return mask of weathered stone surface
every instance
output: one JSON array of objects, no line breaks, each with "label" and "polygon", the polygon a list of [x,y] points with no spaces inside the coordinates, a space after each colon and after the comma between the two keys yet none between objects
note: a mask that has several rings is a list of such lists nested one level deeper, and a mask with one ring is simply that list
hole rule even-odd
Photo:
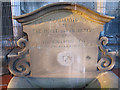
[{"label": "weathered stone surface", "polygon": [[[38,12],[39,13],[33,12],[27,15],[29,16],[27,17],[24,15],[20,17],[14,17],[25,26],[23,26],[23,31],[27,33],[29,42],[28,46],[30,55],[31,75],[31,76],[40,77],[84,77],[86,72],[88,73],[91,72],[97,72],[97,67],[98,47],[97,43],[98,41],[100,32],[103,31],[103,27],[104,23],[109,21],[113,18],[111,17],[104,17],[89,10],[88,9],[81,6],[71,4],[67,4],[63,3],[64,4],[56,4],[44,8],[36,11]],[[33,13],[36,13],[36,14],[33,15]],[[59,6],[62,5],[64,6]]]},{"label": "weathered stone surface", "polygon": [[[96,72],[97,70],[96,64],[97,62],[97,57],[98,51],[97,42],[99,35],[100,31],[102,31],[103,26],[89,21],[88,21],[84,18],[73,12],[69,11],[59,11],[57,12],[52,12],[52,14],[50,13],[39,20],[39,19],[32,23],[36,23],[38,24],[27,25],[23,27],[24,31],[28,34],[29,42],[29,48],[31,63],[32,76],[43,76],[47,77],[51,75],[53,77],[55,76],[58,77],[65,77],[70,75],[71,77],[76,75],[79,76],[80,76],[81,73],[86,72]],[[56,20],[52,20],[55,16]],[[73,20],[72,19],[76,21],[70,21],[68,20]],[[57,74],[56,72],[58,72],[58,75],[58,76],[55,75]],[[38,23],[43,20],[40,24]],[[72,74],[72,75],[69,74],[73,73]],[[91,58],[86,58],[89,57]],[[40,63],[35,63],[38,62]],[[88,65],[89,63],[89,67]]]},{"label": "weathered stone surface", "polygon": [[[28,41],[28,43],[26,38],[21,38],[21,39],[18,44],[23,50],[24,51],[18,52],[19,58],[20,59],[24,57],[24,56],[22,56],[26,54],[26,50],[29,50],[29,54],[27,58],[25,57],[25,61],[26,59],[30,62],[30,66],[31,72],[30,77],[34,77],[47,78],[51,77],[54,78],[79,78],[82,83],[80,84],[87,84],[89,80],[86,78],[92,79],[96,77],[98,73],[97,70],[98,51],[98,47],[99,35],[102,30],[103,32],[103,26],[105,23],[110,21],[114,17],[103,16],[96,13],[82,6],[76,4],[66,3],[55,3],[57,4],[52,4],[25,15],[14,17],[17,21],[23,24],[23,31],[27,33]],[[11,66],[14,61],[11,61],[10,66],[11,72],[15,74],[16,75],[20,76],[23,74],[21,73],[17,74],[11,67]],[[103,45],[106,44],[105,38],[104,37],[100,40]],[[107,51],[100,47],[102,53],[106,54]],[[24,59],[22,59],[17,65],[21,65],[24,60]],[[22,72],[22,70],[17,66],[17,69],[21,71]],[[108,63],[104,65],[110,65]],[[26,75],[24,71],[23,75]],[[110,68],[107,69],[111,69],[111,66]],[[104,61],[103,58],[102,61]],[[26,66],[25,63],[24,66]],[[24,41],[23,43],[21,42]]]}]

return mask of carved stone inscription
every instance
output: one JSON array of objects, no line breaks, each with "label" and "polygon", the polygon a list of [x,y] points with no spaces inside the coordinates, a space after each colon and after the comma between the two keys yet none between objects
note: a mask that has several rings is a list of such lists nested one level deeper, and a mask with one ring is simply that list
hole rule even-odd
[{"label": "carved stone inscription", "polygon": [[[103,30],[103,25],[94,22],[89,20],[88,18],[84,16],[80,13],[74,10],[61,10],[57,11],[54,11],[43,16],[32,21],[27,25],[24,26],[23,29],[28,35],[29,43],[28,45],[29,49],[30,56],[31,72],[31,76],[38,77],[85,77],[86,73],[92,73],[92,74],[90,75],[95,76],[93,74],[94,71],[95,73],[97,70],[97,65],[96,67],[97,62],[98,52],[98,48],[97,43],[100,32],[101,31]],[[91,74],[87,75],[87,76],[91,76],[89,75]]]}]

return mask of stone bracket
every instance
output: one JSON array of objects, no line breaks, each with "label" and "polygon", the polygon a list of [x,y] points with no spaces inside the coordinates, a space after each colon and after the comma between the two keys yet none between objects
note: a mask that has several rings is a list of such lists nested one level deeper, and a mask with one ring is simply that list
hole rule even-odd
[{"label": "stone bracket", "polygon": [[27,57],[28,53],[27,55],[28,51],[28,48],[26,47],[28,42],[26,38],[27,37],[23,37],[21,38],[17,41],[17,45],[21,48],[21,52],[20,50],[17,55],[13,55],[10,57],[8,56],[10,59],[8,66],[9,70],[13,75],[18,76],[25,76],[30,74],[30,65]]},{"label": "stone bracket", "polygon": [[108,49],[105,49],[104,47],[108,42],[108,38],[106,37],[102,37],[99,39],[98,46],[99,48],[102,53],[101,57],[102,58],[98,60],[97,66],[100,71],[102,71],[111,70],[115,65],[115,52],[108,52]]}]

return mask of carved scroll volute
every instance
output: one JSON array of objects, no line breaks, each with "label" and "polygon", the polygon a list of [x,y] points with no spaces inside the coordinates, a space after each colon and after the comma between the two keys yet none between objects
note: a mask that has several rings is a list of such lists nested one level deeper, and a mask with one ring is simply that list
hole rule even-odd
[{"label": "carved scroll volute", "polygon": [[28,51],[27,44],[28,42],[26,38],[25,37],[21,38],[17,41],[17,45],[21,48],[21,51],[17,53],[19,54],[15,57],[10,58],[9,67],[10,72],[14,75],[17,76],[25,76],[29,74],[30,72],[30,65],[27,59],[27,55]]},{"label": "carved scroll volute", "polygon": [[106,37],[101,37],[99,41],[99,48],[102,53],[101,58],[98,62],[97,65],[98,69],[101,71],[111,70],[114,66],[115,64],[115,53],[113,52],[108,52],[108,50],[103,47],[108,43],[108,38]]}]

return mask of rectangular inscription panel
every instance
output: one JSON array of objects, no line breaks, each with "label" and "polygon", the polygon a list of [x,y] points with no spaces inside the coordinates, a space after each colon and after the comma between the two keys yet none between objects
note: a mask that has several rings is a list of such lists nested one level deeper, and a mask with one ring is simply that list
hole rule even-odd
[{"label": "rectangular inscription panel", "polygon": [[88,18],[83,16],[78,12],[76,11],[63,10],[59,11],[55,11],[36,19],[29,24],[24,26],[23,29],[28,35],[29,42],[28,46],[29,48],[30,58],[31,72],[31,76],[36,77],[86,77],[84,76],[90,77],[90,76],[94,77],[94,72],[95,74],[97,70],[97,66],[98,50],[97,41],[100,33],[103,29],[103,25],[98,24],[89,20]]}]

